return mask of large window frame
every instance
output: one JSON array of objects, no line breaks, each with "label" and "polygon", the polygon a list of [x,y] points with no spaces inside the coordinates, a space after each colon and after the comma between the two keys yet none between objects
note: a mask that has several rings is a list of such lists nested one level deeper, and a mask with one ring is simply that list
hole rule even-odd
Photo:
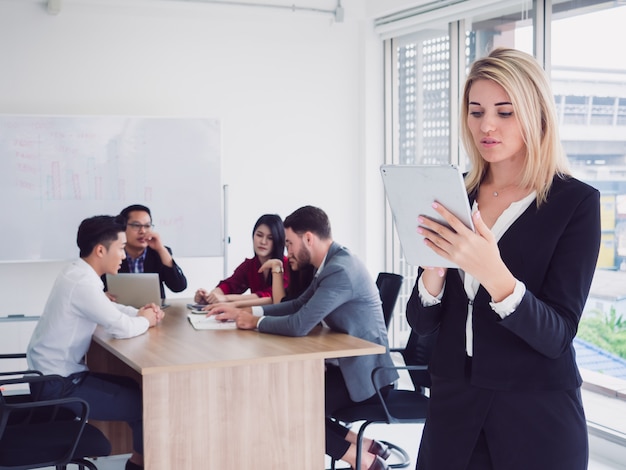
[{"label": "large window frame", "polygon": [[[403,21],[401,27],[394,35],[389,22],[379,26],[379,31],[385,40],[385,92],[386,106],[385,127],[386,145],[385,164],[423,163],[419,161],[411,161],[402,150],[399,137],[401,121],[398,108],[401,98],[398,90],[396,73],[403,68],[398,61],[398,51],[405,43],[435,36],[446,32],[449,42],[449,127],[448,131],[450,163],[457,164],[461,169],[465,169],[466,163],[459,137],[459,112],[461,87],[464,82],[467,64],[472,58],[467,56],[466,32],[474,26],[465,19],[485,14],[485,6],[496,7],[490,0],[471,0],[464,2],[463,10],[453,11],[448,6],[448,11],[421,13],[431,19],[413,20],[414,31],[409,34],[406,17]],[[506,2],[508,6],[520,6],[530,13],[532,49],[527,51],[533,53],[548,73],[552,77],[552,42],[551,33],[554,20],[573,13],[581,15],[610,3],[597,0],[535,0],[531,3],[523,1]],[[410,330],[404,317],[404,308],[413,288],[417,268],[407,265],[401,255],[401,246],[394,230],[392,217],[387,204],[385,213],[387,242],[386,252],[388,269],[404,275],[405,279],[390,329],[390,344],[397,348],[404,346]],[[561,121],[566,124],[577,124],[575,110],[580,108],[579,121],[589,125],[626,124],[626,98],[593,97],[586,101],[577,103],[574,96],[555,96],[557,107],[566,119]],[[626,214],[626,193],[623,197],[624,214]],[[415,76],[415,84],[425,77]],[[624,438],[619,437],[619,445],[624,445]],[[626,272],[626,248],[623,253]],[[579,10],[582,3],[586,3],[586,9]],[[624,230],[623,239],[626,247],[626,230]],[[555,66],[554,71],[558,75],[561,71]],[[503,1],[496,6],[504,8]],[[425,145],[415,141],[414,145]],[[597,381],[590,386],[596,387]]]}]

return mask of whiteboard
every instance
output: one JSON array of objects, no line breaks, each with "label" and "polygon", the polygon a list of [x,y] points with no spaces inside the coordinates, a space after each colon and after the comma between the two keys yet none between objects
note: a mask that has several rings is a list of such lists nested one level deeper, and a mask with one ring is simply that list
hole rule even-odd
[{"label": "whiteboard", "polygon": [[220,122],[215,119],[100,116],[54,116],[0,115],[0,197],[2,201],[0,239],[0,261],[66,260],[78,257],[76,234],[80,222],[87,217],[104,214],[115,215],[130,204],[143,204],[151,209],[155,229],[177,257],[223,256]]}]

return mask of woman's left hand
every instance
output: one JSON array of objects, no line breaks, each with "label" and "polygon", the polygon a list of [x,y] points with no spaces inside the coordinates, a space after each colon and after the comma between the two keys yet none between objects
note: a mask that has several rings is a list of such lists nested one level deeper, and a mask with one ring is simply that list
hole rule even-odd
[{"label": "woman's left hand", "polygon": [[282,272],[283,266],[283,261],[279,259],[270,259],[268,260],[262,264],[258,271],[260,273],[262,273],[268,270],[271,271],[269,272],[274,271],[274,268],[281,269],[281,273]]}]

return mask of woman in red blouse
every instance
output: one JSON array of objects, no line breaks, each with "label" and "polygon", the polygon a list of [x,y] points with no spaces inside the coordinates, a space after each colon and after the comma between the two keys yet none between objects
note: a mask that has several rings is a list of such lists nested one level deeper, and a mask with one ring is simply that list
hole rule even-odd
[{"label": "woman in red blouse", "polygon": [[[252,233],[253,245],[255,256],[244,260],[235,270],[231,276],[219,282],[217,286],[209,292],[204,289],[199,289],[195,295],[195,302],[205,304],[212,304],[222,302],[236,302],[238,306],[267,305],[281,300],[272,298],[272,270],[280,270],[283,284],[287,289],[288,283],[288,278],[282,266],[287,263],[287,259],[284,255],[285,243],[285,233],[282,219],[277,214],[265,214],[260,217],[255,224]],[[261,270],[261,266],[267,261],[275,258],[283,260],[283,265],[268,269]]]}]

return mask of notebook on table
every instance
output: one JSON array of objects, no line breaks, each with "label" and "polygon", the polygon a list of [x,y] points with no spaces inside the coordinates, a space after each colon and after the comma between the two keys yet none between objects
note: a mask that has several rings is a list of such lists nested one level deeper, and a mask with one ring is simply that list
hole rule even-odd
[{"label": "notebook on table", "polygon": [[159,277],[158,273],[119,273],[115,275],[107,274],[106,276],[108,292],[116,297],[116,302],[120,304],[132,306],[136,308],[141,308],[147,304],[152,303],[161,306],[162,304]]},{"label": "notebook on table", "polygon": [[208,329],[213,330],[233,330],[237,329],[236,322],[231,320],[227,321],[220,321],[215,319],[215,316],[206,317],[206,315],[199,314],[195,313],[188,313],[188,319],[192,326],[197,330],[204,330]]}]

